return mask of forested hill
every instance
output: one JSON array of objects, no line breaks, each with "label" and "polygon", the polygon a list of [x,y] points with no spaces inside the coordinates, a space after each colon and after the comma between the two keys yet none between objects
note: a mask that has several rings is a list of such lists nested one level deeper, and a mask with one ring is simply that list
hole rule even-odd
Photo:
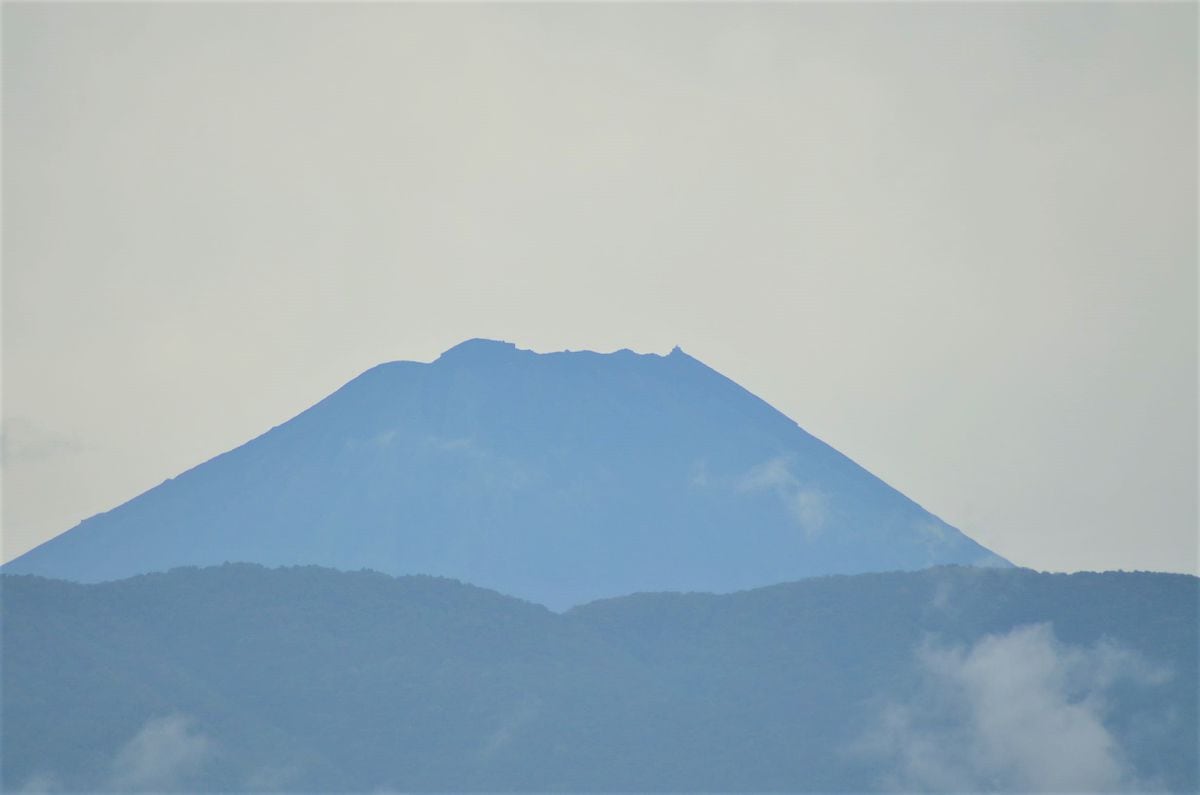
[{"label": "forested hill", "polygon": [[25,576],[3,576],[3,790],[252,791],[866,791],[1016,791],[1197,790],[1197,608],[1200,590],[1196,577],[1154,573],[1053,574],[951,567],[914,572],[817,578],[733,594],[640,594],[597,602],[562,613],[451,580],[236,564],[85,585]]}]

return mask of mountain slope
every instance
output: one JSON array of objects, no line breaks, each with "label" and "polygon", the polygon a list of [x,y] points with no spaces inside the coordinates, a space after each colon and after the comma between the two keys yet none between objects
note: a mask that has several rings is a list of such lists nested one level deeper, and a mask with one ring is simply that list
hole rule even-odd
[{"label": "mountain slope", "polygon": [[395,362],[371,369],[296,418],[109,511],[93,518],[9,563],[3,570],[92,582],[186,565],[244,561],[273,565],[308,564],[456,577],[557,608],[638,590],[731,591],[820,574],[912,569],[938,564],[1008,565],[735,384],[677,349],[667,356],[585,352],[538,354],[504,343],[474,339],[449,350],[433,363]]},{"label": "mountain slope", "polygon": [[1140,573],[1058,574],[948,567],[912,572],[816,578],[733,594],[642,594],[600,601],[561,614],[493,592],[437,578],[227,564],[88,586],[25,576],[0,578],[3,790],[112,791],[743,791],[1196,791],[1198,787],[1197,674],[1200,580],[1186,575]]}]

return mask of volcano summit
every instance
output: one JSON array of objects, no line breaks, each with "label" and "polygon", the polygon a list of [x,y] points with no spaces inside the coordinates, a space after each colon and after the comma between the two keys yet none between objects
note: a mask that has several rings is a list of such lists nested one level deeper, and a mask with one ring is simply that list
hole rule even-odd
[{"label": "volcano summit", "polygon": [[1010,565],[895,490],[755,396],[677,348],[669,354],[566,352],[539,354],[502,342],[474,339],[450,349],[432,363],[392,362],[370,369],[295,418],[54,538],[4,566],[4,571],[91,582],[190,565],[235,561],[275,565],[305,564],[453,577],[557,608],[639,591],[732,591],[824,574],[917,569],[939,564]]}]

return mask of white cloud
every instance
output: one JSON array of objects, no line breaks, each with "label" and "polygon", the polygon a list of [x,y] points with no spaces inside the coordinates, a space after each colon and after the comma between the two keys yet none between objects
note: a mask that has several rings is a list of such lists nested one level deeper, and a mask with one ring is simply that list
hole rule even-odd
[{"label": "white cloud", "polygon": [[1107,692],[1120,679],[1148,687],[1164,682],[1170,675],[1133,652],[1106,641],[1087,648],[1060,643],[1047,623],[1019,627],[1004,635],[987,636],[969,648],[925,646],[917,655],[925,686],[905,703],[889,703],[882,711],[878,724],[860,748],[888,762],[890,769],[883,784],[899,791],[940,791],[1101,792],[1144,789],[1105,721]]},{"label": "white cloud", "polygon": [[211,760],[214,749],[213,741],[193,728],[191,720],[185,716],[177,714],[148,720],[132,739],[119,750],[113,762],[107,790],[117,792],[162,792],[182,789]]},{"label": "white cloud", "polygon": [[784,489],[793,487],[797,484],[797,480],[790,470],[788,457],[784,456],[777,456],[753,467],[738,480],[738,490],[745,492],[753,492],[768,489]]},{"label": "white cloud", "polygon": [[807,537],[811,538],[822,532],[828,516],[828,498],[824,493],[809,484],[801,482],[791,470],[789,456],[777,456],[752,468],[736,480],[736,487],[739,492],[748,493],[772,491],[780,498],[788,512]]}]

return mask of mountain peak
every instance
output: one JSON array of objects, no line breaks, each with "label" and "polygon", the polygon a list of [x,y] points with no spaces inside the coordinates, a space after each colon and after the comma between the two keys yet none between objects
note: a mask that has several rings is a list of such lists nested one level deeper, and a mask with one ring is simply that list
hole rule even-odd
[{"label": "mountain peak", "polygon": [[298,416],[261,436],[76,527],[6,565],[4,570],[94,582],[180,566],[239,561],[273,565],[306,564],[454,577],[559,609],[606,596],[658,590],[727,592],[823,574],[912,569],[937,564],[1009,565],[821,441],[734,382],[676,347],[669,353],[563,351],[540,354],[509,342],[476,338],[459,343],[430,364],[400,361],[373,368]]},{"label": "mountain peak", "polygon": [[471,338],[448,349],[439,356],[437,361],[448,360],[462,360],[462,361],[493,357],[499,355],[509,355],[515,352],[528,352],[523,349],[518,349],[515,343],[483,338]]},{"label": "mountain peak", "polygon": [[565,354],[575,353],[606,356],[613,355],[624,355],[647,356],[655,358],[681,357],[693,359],[676,344],[666,356],[655,353],[644,353],[628,348],[623,348],[608,353],[586,349],[568,349],[541,352],[519,347],[513,342],[483,338],[471,338],[455,345],[440,354],[437,360],[500,356],[505,356],[517,353],[540,355]]}]

